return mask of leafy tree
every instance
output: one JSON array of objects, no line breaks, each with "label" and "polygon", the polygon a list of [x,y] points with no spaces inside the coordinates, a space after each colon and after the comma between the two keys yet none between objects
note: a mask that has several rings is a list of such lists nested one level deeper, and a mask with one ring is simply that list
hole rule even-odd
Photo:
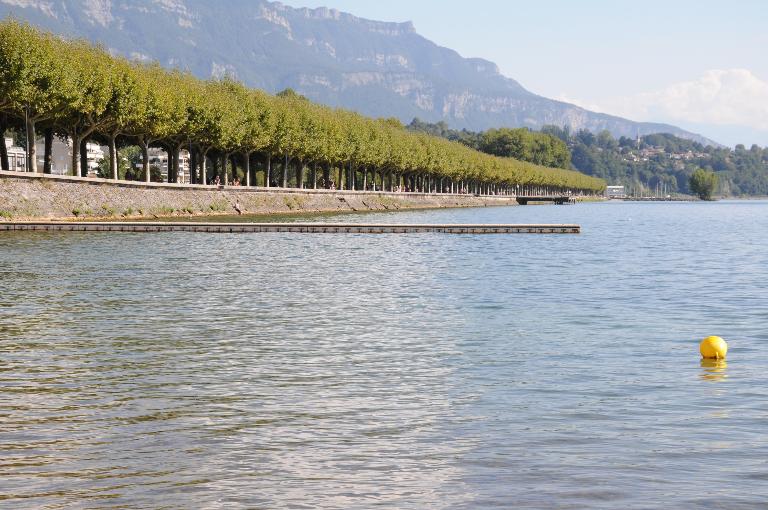
[{"label": "leafy tree", "polygon": [[81,156],[84,146],[90,136],[98,129],[106,124],[110,118],[107,107],[112,94],[113,81],[116,77],[113,67],[116,62],[105,53],[81,41],[77,41],[61,49],[65,54],[67,73],[73,81],[77,94],[66,106],[66,110],[61,120],[72,142],[72,169],[75,175],[87,176],[87,162]]},{"label": "leafy tree", "polygon": [[[146,65],[130,62],[80,41],[64,41],[11,20],[0,22],[0,128],[20,130],[19,119],[31,118],[25,129],[33,136],[38,123],[45,128],[47,141],[52,134],[73,139],[73,171],[83,163],[79,150],[88,139],[110,145],[110,161],[101,165],[100,175],[113,178],[159,180],[159,169],[149,167],[148,148],[161,147],[169,153],[169,181],[176,178],[179,148],[189,146],[200,163],[202,176],[207,177],[206,163],[209,158],[223,169],[238,162],[232,155],[243,156],[246,183],[250,184],[250,156],[255,153],[264,159],[269,177],[273,155],[283,157],[283,186],[289,185],[288,170],[295,161],[296,186],[303,187],[305,180],[304,170],[311,165],[315,183],[317,165],[321,165],[328,181],[331,167],[347,173],[346,186],[356,188],[361,174],[364,185],[370,175],[375,182],[393,187],[406,181],[411,189],[444,189],[447,181],[453,190],[460,186],[477,191],[506,190],[535,186],[541,192],[576,190],[600,192],[605,181],[571,170],[568,149],[559,137],[525,130],[501,130],[484,137],[476,133],[450,130],[445,123],[430,127],[432,135],[405,128],[393,119],[370,119],[353,112],[318,105],[288,89],[276,96],[249,89],[232,79],[203,81],[178,71],[168,71],[155,64]],[[494,155],[474,150],[484,143]],[[136,169],[137,150],[141,155],[141,170]],[[118,147],[124,147],[122,159],[118,154]]]},{"label": "leafy tree", "polygon": [[689,180],[689,184],[691,191],[695,193],[703,200],[712,200],[712,195],[718,184],[718,176],[713,172],[699,168],[694,171]]},{"label": "leafy tree", "polygon": [[36,126],[42,122],[51,122],[82,95],[72,79],[73,74],[68,67],[65,44],[50,34],[40,32],[28,25],[12,21],[5,21],[0,26],[0,109],[14,117],[24,120],[30,143],[28,158],[28,169],[33,172],[37,172],[36,141]]}]

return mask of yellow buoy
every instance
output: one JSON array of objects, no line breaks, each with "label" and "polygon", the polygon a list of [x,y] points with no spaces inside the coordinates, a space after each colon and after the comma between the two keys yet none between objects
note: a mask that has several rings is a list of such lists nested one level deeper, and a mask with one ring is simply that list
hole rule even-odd
[{"label": "yellow buoy", "polygon": [[702,341],[700,345],[700,351],[703,358],[708,359],[725,359],[728,347],[726,342],[721,337],[715,336],[709,336]]}]

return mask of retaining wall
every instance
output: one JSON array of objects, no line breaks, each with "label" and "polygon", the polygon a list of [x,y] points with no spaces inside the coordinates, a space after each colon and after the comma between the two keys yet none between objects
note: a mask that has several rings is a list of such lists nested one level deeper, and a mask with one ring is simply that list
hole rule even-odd
[{"label": "retaining wall", "polygon": [[513,197],[480,197],[471,195],[345,191],[228,187],[131,182],[0,171],[0,221],[33,219],[156,218],[176,216],[207,216],[249,214],[284,214],[291,213],[412,209],[427,208],[474,207],[501,205],[517,205]]}]

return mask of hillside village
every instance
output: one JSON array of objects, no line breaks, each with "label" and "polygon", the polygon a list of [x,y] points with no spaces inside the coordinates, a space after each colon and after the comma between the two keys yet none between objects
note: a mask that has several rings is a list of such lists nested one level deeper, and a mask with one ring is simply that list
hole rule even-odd
[{"label": "hillside village", "polygon": [[556,128],[544,129],[551,134],[565,139],[571,153],[571,163],[573,167],[585,173],[606,179],[609,185],[624,185],[633,190],[640,192],[662,188],[678,193],[689,194],[688,179],[695,169],[700,168],[718,173],[720,185],[718,194],[729,196],[768,196],[768,149],[754,145],[749,148],[739,145],[732,149],[726,147],[707,145],[666,134],[647,135],[631,139],[623,136],[616,140],[605,131],[596,135],[581,131],[573,135]]}]

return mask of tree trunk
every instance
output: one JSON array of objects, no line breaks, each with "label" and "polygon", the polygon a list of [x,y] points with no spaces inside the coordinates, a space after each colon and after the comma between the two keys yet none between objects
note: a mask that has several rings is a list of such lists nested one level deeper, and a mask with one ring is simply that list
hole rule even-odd
[{"label": "tree trunk", "polygon": [[270,186],[271,172],[271,154],[268,153],[267,156],[266,164],[265,177],[265,187],[269,188]]},{"label": "tree trunk", "polygon": [[172,183],[179,183],[180,179],[180,149],[177,147],[172,147],[173,163],[173,178]]},{"label": "tree trunk", "polygon": [[53,132],[53,128],[48,127],[44,132],[44,159],[43,174],[52,174],[52,156]]},{"label": "tree trunk", "polygon": [[251,152],[247,151],[243,153],[244,161],[245,183],[246,188],[251,186],[251,177],[250,160]]},{"label": "tree trunk", "polygon": [[5,134],[7,127],[7,119],[5,115],[0,115],[0,138],[2,138],[0,146],[0,169],[4,171],[9,171],[10,167],[8,157],[7,148],[5,142]]},{"label": "tree trunk", "polygon": [[117,135],[113,133],[114,134],[110,134],[109,142],[110,164],[110,172],[112,179],[117,180],[119,179],[118,164],[118,156],[116,146],[116,139]]},{"label": "tree trunk", "polygon": [[175,183],[179,183],[180,171],[181,166],[180,154],[181,146],[177,146],[173,148],[173,152],[174,168],[173,181]]},{"label": "tree trunk", "polygon": [[299,159],[297,166],[297,186],[300,190],[304,188],[304,163],[300,160]]},{"label": "tree trunk", "polygon": [[200,176],[202,185],[208,185],[207,170],[207,156],[209,149],[204,149],[206,150],[201,151],[201,172]]},{"label": "tree trunk", "polygon": [[198,152],[196,148],[190,147],[189,160],[189,184],[197,184],[197,178],[198,156]]},{"label": "tree trunk", "polygon": [[223,176],[223,185],[226,186],[229,184],[227,168],[227,162],[229,158],[229,154],[224,154],[221,159]]},{"label": "tree trunk", "polygon": [[230,163],[232,182],[234,183],[235,179],[239,181],[238,172],[238,160],[237,156],[233,154],[228,159]]},{"label": "tree trunk", "polygon": [[323,169],[323,182],[325,189],[329,189],[330,187],[330,163],[326,163],[326,164]]},{"label": "tree trunk", "polygon": [[[6,144],[5,143],[5,138],[3,134],[2,141],[0,145],[0,169],[4,171],[9,171],[10,169]],[[4,129],[3,132],[4,133]]]},{"label": "tree trunk", "polygon": [[167,145],[163,147],[166,153],[166,183],[172,183],[173,167],[173,160],[172,149],[170,145]]},{"label": "tree trunk", "polygon": [[174,172],[175,158],[174,149],[172,145],[168,144],[166,147],[167,165],[167,182],[170,183],[174,182]]},{"label": "tree trunk", "polygon": [[36,141],[35,121],[28,116],[26,124],[28,142],[27,165],[27,171],[37,173],[37,167],[36,146],[35,139]]},{"label": "tree trunk", "polygon": [[312,176],[313,184],[313,189],[317,189],[317,162],[313,162]]},{"label": "tree trunk", "polygon": [[83,138],[80,142],[80,173],[81,177],[88,177],[88,160],[87,145],[88,143],[87,138]]},{"label": "tree trunk", "polygon": [[284,160],[283,170],[282,177],[282,186],[280,187],[287,188],[288,182],[288,172],[289,158],[287,154],[286,153]]},{"label": "tree trunk", "polygon": [[149,145],[148,141],[141,139],[140,143],[142,150],[142,163],[144,175],[145,182],[147,183],[151,182],[151,175],[149,163],[149,157],[148,153]]}]

